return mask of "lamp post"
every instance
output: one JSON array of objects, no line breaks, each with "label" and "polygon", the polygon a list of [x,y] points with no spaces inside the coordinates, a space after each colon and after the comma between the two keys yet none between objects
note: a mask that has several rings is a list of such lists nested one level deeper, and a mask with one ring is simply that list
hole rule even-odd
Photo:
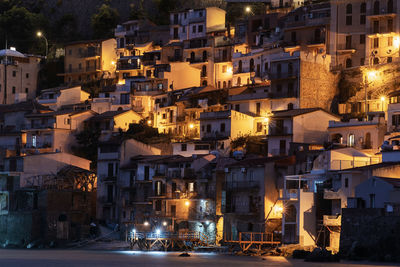
[{"label": "lamp post", "polygon": [[367,71],[365,76],[364,79],[364,83],[365,101],[365,117],[367,122],[368,120],[368,107],[367,100],[368,102],[367,95],[368,87],[370,82],[376,79],[377,75],[377,72],[374,70],[370,70],[372,71]]},{"label": "lamp post", "polygon": [[41,31],[38,31],[36,35],[38,35],[36,36],[40,38],[44,38],[44,39],[46,43],[46,51],[45,55],[47,59],[48,51],[48,41],[47,39]]}]

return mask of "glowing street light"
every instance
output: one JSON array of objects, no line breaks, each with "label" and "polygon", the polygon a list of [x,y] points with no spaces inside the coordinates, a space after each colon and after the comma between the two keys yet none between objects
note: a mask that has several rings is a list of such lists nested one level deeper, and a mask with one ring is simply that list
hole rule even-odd
[{"label": "glowing street light", "polygon": [[365,74],[364,86],[365,96],[365,113],[366,121],[368,121],[368,112],[367,95],[367,88],[369,83],[377,79],[378,75],[378,72],[375,70],[367,70]]},{"label": "glowing street light", "polygon": [[382,113],[384,110],[384,106],[386,99],[386,97],[385,96],[381,96],[380,101],[381,99],[382,104],[381,102],[382,108]]},{"label": "glowing street light", "polygon": [[48,41],[47,39],[41,31],[38,31],[36,34],[38,38],[44,38],[44,39],[46,43],[46,53],[45,55],[47,59],[48,51]]},{"label": "glowing street light", "polygon": [[188,199],[186,202],[185,200],[185,205],[188,206],[190,206],[190,201]]},{"label": "glowing street light", "polygon": [[155,231],[156,235],[160,235],[161,234],[161,230],[160,229],[156,229],[156,233]]},{"label": "glowing street light", "polygon": [[148,220],[147,222],[146,220],[144,223],[144,226],[148,226],[149,224]]},{"label": "glowing street light", "polygon": [[167,226],[167,222],[165,220],[163,223],[163,226]]},{"label": "glowing street light", "polygon": [[152,125],[152,121],[151,120],[147,120],[147,123],[150,127]]},{"label": "glowing street light", "polygon": [[192,122],[190,125],[189,123],[189,128],[192,129],[194,128],[194,124]]},{"label": "glowing street light", "polygon": [[251,7],[249,6],[248,5],[245,9],[246,14],[247,13],[250,13],[251,11]]}]

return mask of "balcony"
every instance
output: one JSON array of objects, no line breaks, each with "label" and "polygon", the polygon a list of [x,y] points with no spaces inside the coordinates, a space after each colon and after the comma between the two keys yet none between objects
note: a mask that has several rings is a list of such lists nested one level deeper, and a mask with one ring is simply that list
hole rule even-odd
[{"label": "balcony", "polygon": [[277,80],[292,79],[296,79],[298,76],[298,72],[296,71],[293,71],[291,72],[272,73],[268,73],[268,76],[270,80]]},{"label": "balcony", "polygon": [[87,73],[101,71],[98,67],[94,66],[95,67],[78,68],[70,68],[65,71],[66,74],[81,73]]},{"label": "balcony", "polygon": [[327,189],[325,189],[324,192],[324,199],[335,200],[341,199],[342,192],[340,191],[342,190],[334,191]]},{"label": "balcony", "polygon": [[256,181],[251,181],[247,182],[230,182],[225,184],[226,190],[231,191],[258,191],[260,188],[260,186],[258,182]]},{"label": "balcony", "polygon": [[287,127],[279,128],[273,127],[275,128],[270,128],[268,134],[268,135],[272,136],[276,136],[291,135],[293,134],[291,130]]},{"label": "balcony", "polygon": [[189,64],[195,64],[204,63],[208,62],[208,59],[204,58],[187,58],[186,61],[189,62],[191,63]]},{"label": "balcony", "polygon": [[394,8],[389,9],[385,8],[379,8],[372,10],[372,14],[367,15],[367,16],[369,19],[386,18],[393,18],[397,15],[396,14],[393,9]]},{"label": "balcony", "polygon": [[55,129],[56,127],[56,123],[48,123],[44,124],[38,123],[27,123],[24,130],[29,130],[46,129]]},{"label": "balcony", "polygon": [[297,201],[299,200],[300,190],[301,189],[281,189],[279,190],[280,194],[280,198],[283,200],[288,200]]},{"label": "balcony", "polygon": [[97,49],[90,49],[82,51],[78,54],[80,58],[87,58],[100,57],[100,49],[96,48]]},{"label": "balcony", "polygon": [[335,216],[337,215],[324,215],[323,218],[323,225],[326,226],[341,226],[341,215]]}]

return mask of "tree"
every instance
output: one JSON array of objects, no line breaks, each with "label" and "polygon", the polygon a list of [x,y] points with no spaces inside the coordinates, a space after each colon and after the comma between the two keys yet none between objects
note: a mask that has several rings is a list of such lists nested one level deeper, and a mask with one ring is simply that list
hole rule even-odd
[{"label": "tree", "polygon": [[119,14],[117,10],[113,8],[106,4],[104,4],[98,9],[98,13],[94,14],[91,19],[91,23],[93,31],[93,34],[94,38],[109,38],[113,37],[113,31],[116,27],[118,23],[119,19]]},{"label": "tree", "polygon": [[33,53],[38,54],[43,53],[43,40],[38,39],[35,33],[39,30],[45,31],[48,24],[46,18],[41,14],[32,13],[24,7],[19,7],[15,5],[6,10],[7,5],[1,5],[0,10],[3,11],[0,15],[0,25],[1,37],[0,42],[3,44],[7,38],[8,46],[15,46],[20,51],[26,53]]},{"label": "tree", "polygon": [[78,147],[74,147],[72,148],[75,155],[88,159],[92,161],[92,169],[96,169],[97,163],[97,158],[99,142],[99,138],[101,134],[100,130],[97,129],[87,128],[81,132],[76,135],[76,139],[79,146]]}]

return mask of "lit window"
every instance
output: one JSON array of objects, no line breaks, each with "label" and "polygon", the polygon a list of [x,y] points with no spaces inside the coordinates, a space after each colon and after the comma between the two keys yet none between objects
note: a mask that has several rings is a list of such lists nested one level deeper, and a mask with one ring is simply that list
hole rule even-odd
[{"label": "lit window", "polygon": [[350,134],[348,138],[348,146],[353,147],[355,143],[355,138],[354,134]]}]

